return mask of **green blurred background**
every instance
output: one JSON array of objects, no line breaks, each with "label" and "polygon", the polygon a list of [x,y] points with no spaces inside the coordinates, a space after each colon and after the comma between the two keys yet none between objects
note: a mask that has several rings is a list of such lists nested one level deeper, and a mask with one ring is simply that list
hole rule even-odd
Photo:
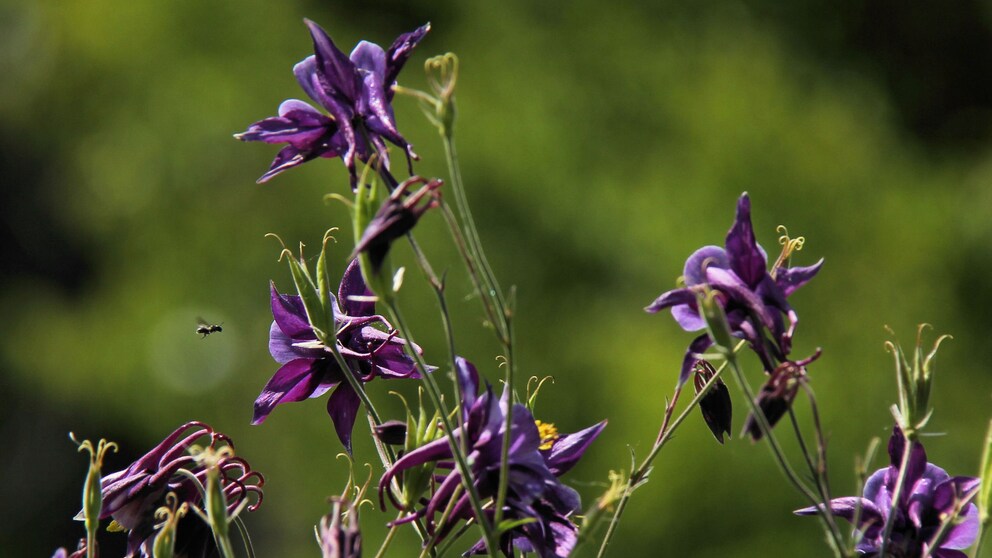
[{"label": "green blurred background", "polygon": [[[886,323],[909,345],[921,320],[956,336],[941,352],[932,431],[948,434],[927,441],[930,458],[954,474],[974,474],[990,410],[992,326],[992,7],[988,2],[906,3],[894,1],[593,2],[317,1],[251,2],[60,0],[0,3],[0,308],[0,386],[4,394],[0,412],[0,556],[48,556],[56,546],[72,546],[84,530],[73,520],[86,465],[65,434],[117,440],[123,452],[108,459],[108,470],[120,469],[186,419],[202,419],[235,438],[240,453],[267,476],[265,505],[249,518],[260,556],[316,556],[312,527],[326,510],[325,497],[342,489],[345,468],[322,399],[280,407],[263,426],[249,427],[253,399],[276,368],[267,353],[269,278],[286,291],[291,283],[268,231],[316,247],[326,227],[344,227],[333,261],[338,275],[351,248],[343,206],[322,203],[323,193],[347,191],[347,176],[337,161],[320,160],[256,186],[277,148],[234,141],[231,134],[272,113],[282,99],[303,96],[291,74],[292,65],[312,51],[302,17],[319,21],[345,50],[362,38],[382,44],[428,20],[434,25],[399,80],[407,86],[425,87],[421,64],[430,55],[454,50],[461,57],[458,138],[465,176],[486,247],[503,285],[517,285],[519,363],[524,375],[554,375],[539,404],[538,417],[571,432],[606,417],[611,424],[580,466],[567,477],[591,502],[612,470],[629,465],[628,447],[643,457],[654,438],[689,338],[667,315],[647,316],[641,308],[674,284],[686,256],[702,244],[721,244],[741,190],[751,192],[759,240],[774,253],[779,223],[808,240],[794,263],[828,260],[819,278],[792,298],[802,318],[794,354],[825,350],[811,372],[829,437],[834,493],[854,494],[853,459],[873,436],[886,437],[895,395],[891,358],[883,350]],[[790,515],[805,503],[787,487],[765,449],[737,439],[719,447],[695,415],[662,454],[648,483],[632,500],[612,556],[827,556],[817,521]],[[496,381],[496,349],[438,216],[429,214],[416,233],[438,269],[450,269],[449,290],[460,350]],[[445,176],[439,139],[410,99],[396,99],[398,125],[422,157],[418,173]],[[403,299],[429,359],[445,359],[434,301],[412,268]],[[368,511],[362,517],[369,553],[382,537],[384,516]],[[398,414],[391,388],[411,394],[412,384],[374,382],[372,394]],[[203,341],[194,333],[198,315],[225,329]],[[413,556],[416,539],[406,535],[389,555]],[[371,445],[359,434],[356,458],[374,462]],[[103,546],[111,557],[123,536],[107,534]],[[736,400],[735,432],[742,421],[743,401]]]}]

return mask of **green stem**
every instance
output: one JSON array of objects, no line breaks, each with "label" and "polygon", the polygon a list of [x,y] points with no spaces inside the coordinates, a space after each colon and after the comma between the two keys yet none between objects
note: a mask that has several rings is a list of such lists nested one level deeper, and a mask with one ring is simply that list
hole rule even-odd
[{"label": "green stem", "polygon": [[897,513],[903,487],[908,471],[908,463],[912,450],[912,441],[903,432],[904,442],[904,450],[901,458],[899,471],[893,492],[891,508],[885,522],[883,532],[879,553],[880,558],[886,556],[886,551],[888,543],[894,524],[894,519]]},{"label": "green stem", "polygon": [[[821,500],[817,505],[822,505],[824,510],[829,509],[830,497],[823,466],[816,466],[823,463],[822,457],[817,459],[817,464],[815,464],[807,446],[794,411],[790,405],[788,412],[800,450],[809,469],[811,475],[815,482]],[[843,543],[843,537],[831,513],[826,513],[824,519],[827,523],[833,543],[841,554],[846,547]]]},{"label": "green stem", "polygon": [[491,555],[495,556],[498,551],[498,541],[494,531],[485,516],[481,500],[474,484],[474,476],[461,449],[461,445],[454,434],[455,427],[451,420],[451,416],[443,400],[437,383],[429,372],[422,356],[413,348],[415,341],[398,307],[390,297],[387,301],[387,308],[398,332],[407,342],[404,347],[408,355],[413,358],[421,375],[421,379],[433,404],[439,411],[444,431],[452,450],[456,466],[461,476],[462,484],[468,494],[473,511],[482,530],[485,538],[487,549]]},{"label": "green stem", "polygon": [[215,532],[215,538],[222,557],[225,558],[235,558],[235,554],[231,543],[229,537],[226,533],[220,534]]},{"label": "green stem", "polygon": [[[617,505],[597,554],[597,558],[602,558],[605,554],[608,546],[617,529],[621,517],[633,492],[646,477],[654,460],[675,432],[701,400],[719,380],[727,365],[726,361],[715,369],[714,375],[702,388],[675,419],[669,423],[677,397],[673,397],[673,401],[668,405],[660,434],[648,455],[637,467],[632,470],[620,501]],[[734,348],[735,352],[741,349],[746,342],[742,341]]]},{"label": "green stem", "polygon": [[385,538],[378,551],[375,556],[375,558],[383,558],[385,553],[392,541],[398,529],[399,525],[393,524],[389,529]]},{"label": "green stem", "polygon": [[749,404],[752,415],[758,424],[763,436],[767,440],[769,449],[780,470],[794,487],[813,505],[825,527],[835,554],[843,557],[843,543],[838,532],[830,528],[831,523],[827,518],[829,512],[819,501],[817,495],[802,482],[788,461],[763,412],[755,401],[754,394],[744,375],[734,352],[724,348],[728,363],[734,373],[738,386]]}]

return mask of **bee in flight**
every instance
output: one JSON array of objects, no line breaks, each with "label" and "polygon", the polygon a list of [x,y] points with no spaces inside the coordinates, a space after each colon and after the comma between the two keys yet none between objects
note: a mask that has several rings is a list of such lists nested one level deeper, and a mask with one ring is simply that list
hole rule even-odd
[{"label": "bee in flight", "polygon": [[196,333],[200,335],[202,340],[208,335],[212,333],[218,333],[223,331],[222,326],[215,324],[210,324],[201,318],[198,318],[198,325],[196,329]]}]

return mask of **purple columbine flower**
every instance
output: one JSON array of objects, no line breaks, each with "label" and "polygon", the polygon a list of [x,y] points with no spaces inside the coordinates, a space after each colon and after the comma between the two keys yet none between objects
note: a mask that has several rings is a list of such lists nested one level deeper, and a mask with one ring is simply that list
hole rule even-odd
[{"label": "purple columbine flower", "polygon": [[[270,329],[269,349],[273,358],[282,365],[265,386],[255,402],[252,424],[261,424],[277,405],[321,396],[334,389],[327,403],[327,410],[339,438],[347,450],[351,453],[351,433],[361,401],[343,374],[350,373],[363,383],[379,376],[386,378],[420,378],[413,360],[404,353],[406,341],[398,337],[384,317],[376,314],[371,292],[363,280],[358,262],[354,260],[350,263],[341,280],[337,298],[333,303],[338,350],[350,366],[350,370],[342,371],[330,350],[320,344],[310,324],[300,296],[281,294],[271,285],[271,305],[274,321]],[[380,330],[377,325],[384,326],[388,331]]]},{"label": "purple columbine flower", "polygon": [[[707,326],[697,304],[697,291],[704,285],[717,292],[718,301],[722,306],[733,334],[746,340],[761,359],[766,370],[770,372],[775,368],[775,361],[784,361],[791,350],[791,339],[798,321],[798,316],[787,301],[787,297],[815,276],[823,263],[822,259],[812,266],[768,269],[766,253],[756,241],[750,218],[751,209],[749,197],[745,192],[738,200],[735,222],[727,234],[725,248],[706,246],[693,253],[686,262],[684,269],[685,287],[663,293],[644,310],[652,314],[669,307],[674,318],[685,331],[699,331]],[[691,342],[684,357],[678,384],[684,384],[696,359],[695,354],[702,353],[713,344],[708,334],[704,333]],[[783,319],[783,313],[788,320],[788,328]],[[765,331],[771,334],[771,341],[766,336]]]},{"label": "purple columbine flower", "polygon": [[[906,443],[902,430],[895,426],[888,445],[891,466],[875,471],[866,482],[862,497],[849,497],[833,499],[829,503],[831,514],[853,522],[857,512],[857,527],[862,537],[857,547],[859,554],[866,556],[876,556],[880,551],[885,523],[892,510],[893,497],[897,499],[893,524],[886,550],[888,556],[899,558],[918,558],[931,549],[930,555],[936,558],[967,558],[962,550],[974,543],[979,529],[978,508],[969,502],[977,490],[980,479],[965,476],[950,477],[943,469],[928,462],[924,447],[918,442],[913,441],[902,491],[898,496],[893,496]],[[938,541],[933,540],[945,518],[962,508],[956,520],[950,524]],[[817,514],[815,506],[795,511],[799,515]]]},{"label": "purple columbine flower", "polygon": [[[535,520],[503,534],[500,542],[504,553],[511,557],[513,548],[526,552],[534,552],[543,558],[567,556],[577,543],[577,529],[568,516],[579,508],[579,496],[574,490],[562,484],[557,477],[575,464],[605,425],[605,421],[574,434],[549,438],[547,429],[543,438],[531,413],[521,404],[509,405],[508,393],[497,399],[490,385],[479,395],[479,378],[474,366],[462,358],[456,360],[456,374],[462,393],[461,412],[462,424],[453,432],[456,438],[465,443],[477,491],[482,499],[495,497],[499,482],[502,445],[507,411],[512,413],[509,465],[510,476],[503,517],[511,519],[531,518]],[[469,519],[473,514],[467,494],[460,495],[446,524],[437,526],[435,516],[446,509],[457,487],[461,485],[461,474],[452,466],[453,452],[446,437],[429,443],[400,458],[383,476],[379,485],[381,505],[385,506],[384,494],[394,497],[388,489],[390,481],[404,470],[434,461],[438,468],[453,469],[446,475],[439,477],[437,487],[425,506],[400,522],[424,518],[428,529],[440,540],[449,533],[459,519]],[[479,542],[465,554],[485,552],[484,543]]]},{"label": "purple columbine flower", "polygon": [[[178,428],[155,447],[124,470],[104,476],[102,480],[103,507],[100,519],[112,518],[116,526],[111,528],[128,530],[127,558],[150,556],[155,533],[154,527],[158,522],[154,516],[155,511],[164,504],[166,495],[170,492],[175,493],[180,503],[187,502],[191,505],[199,505],[203,498],[194,481],[180,471],[184,470],[204,483],[207,471],[189,454],[189,448],[195,444],[214,447],[221,443],[234,447],[229,438],[201,422],[189,422]],[[261,504],[264,479],[260,473],[253,471],[245,460],[239,457],[229,457],[220,465],[222,486],[229,506],[231,512],[254,493],[258,500],[246,508],[252,512]],[[203,527],[198,521],[192,524]]]},{"label": "purple columbine flower", "polygon": [[243,133],[234,135],[239,140],[289,144],[277,154],[268,171],[257,182],[263,182],[286,170],[318,157],[341,157],[350,173],[353,188],[356,182],[355,158],[367,162],[372,153],[377,153],[388,168],[387,140],[405,150],[412,171],[410,160],[417,157],[397,129],[391,103],[394,93],[392,88],[400,71],[416,46],[431,28],[429,24],[399,36],[387,50],[367,41],[360,41],[349,57],[340,51],[322,28],[311,20],[304,20],[312,36],[315,54],[297,64],[293,71],[300,85],[309,97],[325,110],[326,114],[301,100],[291,99],[280,104],[277,116],[264,119],[253,124]]}]

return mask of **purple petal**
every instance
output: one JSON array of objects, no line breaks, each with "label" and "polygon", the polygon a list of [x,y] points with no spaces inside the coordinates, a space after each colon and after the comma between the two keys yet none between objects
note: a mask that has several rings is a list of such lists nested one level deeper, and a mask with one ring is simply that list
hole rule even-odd
[{"label": "purple petal", "polygon": [[663,309],[677,305],[694,304],[696,301],[696,295],[691,289],[685,288],[680,288],[665,292],[661,295],[644,310],[649,313],[655,313]]},{"label": "purple petal", "polygon": [[399,73],[414,49],[430,30],[430,22],[411,32],[402,34],[398,36],[387,50],[386,55],[386,69],[384,81],[387,88],[387,94],[392,97],[391,86],[396,80]]},{"label": "purple petal", "polygon": [[824,262],[822,258],[817,263],[810,266],[800,267],[781,268],[776,273],[775,281],[787,298],[791,294],[804,285],[818,273]]},{"label": "purple petal", "polygon": [[256,182],[261,184],[266,182],[275,176],[285,171],[300,165],[317,157],[319,154],[312,151],[302,151],[291,145],[288,145],[279,151],[273,160],[268,171],[259,178]]},{"label": "purple petal", "polygon": [[479,385],[479,375],[474,365],[462,357],[456,357],[455,362],[455,372],[462,398],[461,404],[463,413],[467,413],[469,409],[473,406],[477,398]]},{"label": "purple petal", "polygon": [[679,377],[678,385],[682,387],[689,378],[694,362],[699,358],[695,355],[705,352],[713,343],[708,333],[704,333],[693,340],[688,347],[684,356],[682,366]]},{"label": "purple petal", "polygon": [[931,555],[935,558],[968,558],[967,554],[959,550],[941,548],[934,551]]},{"label": "purple petal", "polygon": [[739,198],[735,221],[726,238],[726,249],[731,269],[750,287],[756,287],[767,272],[767,262],[764,254],[757,245],[751,222],[749,196],[745,193]]},{"label": "purple petal", "polygon": [[[831,500],[829,504],[831,513],[848,521],[853,522],[858,506],[860,506],[859,525],[859,529],[863,529],[867,524],[878,525],[882,525],[884,522],[883,514],[876,505],[872,501],[865,498],[853,497],[845,497]],[[814,515],[818,512],[816,507],[808,507],[792,512],[798,515]]]},{"label": "purple petal", "polygon": [[322,137],[332,135],[336,130],[336,125],[331,119],[322,114],[305,102],[294,99],[290,99],[280,104],[278,116],[264,119],[253,124],[244,133],[235,135],[238,140],[247,141],[260,141],[268,143],[288,143],[300,150],[314,149],[324,142]]},{"label": "purple petal", "polygon": [[556,476],[561,476],[575,465],[590,445],[598,436],[607,424],[605,420],[597,424],[575,433],[565,435],[556,440],[550,449],[544,452],[548,469]]},{"label": "purple petal", "polygon": [[[353,317],[370,316],[375,314],[375,302],[369,298],[374,295],[366,284],[362,275],[359,261],[355,259],[350,262],[343,275],[338,290],[338,302],[346,316]],[[352,297],[361,297],[365,300],[357,300]]]},{"label": "purple petal", "polygon": [[317,374],[312,373],[314,360],[301,358],[289,362],[281,367],[273,376],[265,386],[255,402],[252,424],[257,425],[264,421],[274,408],[281,403],[301,401],[309,397],[317,387],[320,379]]},{"label": "purple petal", "polygon": [[273,322],[270,327],[269,344],[269,351],[273,359],[278,363],[282,365],[296,359],[304,358],[313,360],[329,358],[329,353],[319,348],[304,348],[294,345],[297,341],[284,334],[277,324]]},{"label": "purple petal", "polygon": [[728,270],[730,266],[726,251],[718,246],[709,245],[695,251],[687,260],[684,266],[683,273],[687,287],[706,283],[705,268],[711,265]]},{"label": "purple petal", "polygon": [[711,266],[706,269],[707,278],[712,287],[721,291],[737,302],[743,305],[767,327],[772,330],[775,325],[772,315],[760,297],[732,271]]},{"label": "purple petal", "polygon": [[706,327],[705,319],[700,315],[696,304],[681,304],[672,307],[671,312],[672,316],[683,330],[691,332],[698,331]]},{"label": "purple petal", "polygon": [[321,84],[330,94],[353,102],[357,100],[360,83],[358,74],[353,63],[343,52],[339,50],[324,30],[318,24],[308,19],[304,19],[306,24],[310,31],[313,41],[318,71],[321,77]]},{"label": "purple petal", "polygon": [[270,303],[274,319],[280,330],[289,337],[300,340],[315,340],[316,338],[309,323],[304,305],[301,298],[297,295],[285,295],[278,293],[273,282],[270,282]]},{"label": "purple petal", "polygon": [[980,526],[978,507],[971,503],[958,518],[959,523],[951,527],[939,545],[941,549],[963,549],[967,548],[973,544],[977,538]]},{"label": "purple petal", "polygon": [[336,433],[349,455],[352,453],[351,435],[360,404],[360,399],[349,383],[342,382],[329,398],[327,404],[327,411],[333,423]]}]

